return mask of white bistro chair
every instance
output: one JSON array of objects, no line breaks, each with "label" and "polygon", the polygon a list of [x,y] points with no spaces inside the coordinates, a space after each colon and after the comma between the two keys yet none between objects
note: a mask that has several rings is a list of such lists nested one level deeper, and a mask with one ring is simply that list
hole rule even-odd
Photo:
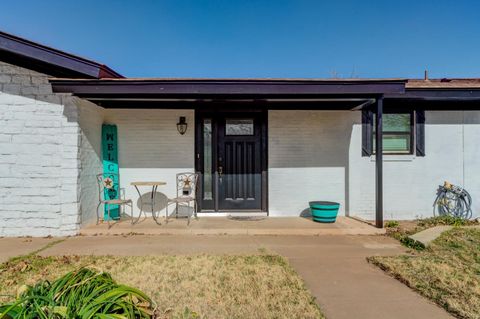
[{"label": "white bistro chair", "polygon": [[176,218],[178,218],[178,212],[180,207],[184,207],[187,208],[188,225],[190,224],[191,214],[192,216],[190,209],[193,208],[193,214],[197,219],[197,209],[196,196],[198,177],[198,173],[187,172],[176,174],[176,197],[168,199],[166,209],[166,213],[165,217],[167,223],[169,218],[168,208],[170,204],[175,204],[176,208]]},{"label": "white bistro chair", "polygon": [[[101,218],[99,209],[102,204],[106,205],[107,209],[107,217],[108,215],[107,224],[110,229],[110,220],[112,219],[110,213],[111,205],[118,205],[120,209],[120,214],[125,216],[125,211],[124,207],[129,205],[130,209],[130,216],[133,224],[134,219],[133,216],[133,203],[131,199],[125,199],[123,189],[119,189],[117,184],[115,186],[114,180],[119,181],[118,174],[112,173],[104,173],[96,175],[99,193],[99,202],[97,206],[97,223],[98,225]],[[105,193],[108,193],[110,197],[115,199],[106,199]],[[116,199],[114,198],[119,197]]]}]

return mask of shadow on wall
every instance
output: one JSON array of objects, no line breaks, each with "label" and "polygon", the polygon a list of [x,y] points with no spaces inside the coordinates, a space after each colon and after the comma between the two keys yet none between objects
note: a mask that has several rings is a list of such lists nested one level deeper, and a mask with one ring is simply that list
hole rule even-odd
[{"label": "shadow on wall", "polygon": [[[308,202],[314,200],[327,200],[340,202],[344,211],[349,213],[349,155],[351,145],[359,148],[355,152],[361,153],[361,145],[358,145],[357,136],[352,136],[353,125],[361,124],[361,112],[343,111],[269,111],[269,173],[270,209],[300,216],[308,209]],[[104,111],[105,123],[116,124],[118,128],[119,143],[118,147],[121,184],[127,190],[127,197],[137,201],[138,195],[130,185],[131,181],[146,181],[153,180],[164,181],[168,184],[160,189],[163,197],[175,195],[175,174],[181,171],[194,170],[194,110],[154,110],[110,109]],[[177,131],[176,126],[179,116],[186,116],[189,125],[186,135],[180,135]]]},{"label": "shadow on wall", "polygon": [[[138,203],[134,208],[134,214],[138,217],[139,209],[139,195],[130,183],[140,181],[159,181],[167,183],[158,188],[157,195],[156,211],[164,216],[167,196],[172,197],[176,195],[176,173],[194,170],[194,110],[164,109],[105,109],[104,114],[104,124],[116,124],[118,132],[118,156],[120,180],[121,187],[126,190],[126,197]],[[185,134],[181,135],[176,128],[180,116],[185,116],[188,128]],[[150,202],[151,187],[139,187],[143,199],[146,196],[146,202]],[[151,213],[151,207],[144,205],[144,210]]]},{"label": "shadow on wall", "polygon": [[360,122],[360,112],[344,111],[276,111],[269,117],[269,168],[298,168],[321,167],[348,167],[349,151],[353,125]]},{"label": "shadow on wall", "polygon": [[303,210],[302,211],[299,216],[305,218],[310,219],[312,216],[310,208],[306,208]]},{"label": "shadow on wall", "polygon": [[[325,200],[339,202],[344,211],[348,214],[349,210],[349,158],[351,145],[357,146],[356,140],[352,143],[354,124],[361,124],[361,113],[350,111],[300,111],[273,111],[269,113],[269,173],[270,201],[279,213],[283,211],[293,212],[302,217],[309,213],[308,202],[314,200]],[[361,153],[361,145],[358,145],[358,152]]]},{"label": "shadow on wall", "polygon": [[92,222],[96,217],[92,214],[93,204],[91,198],[99,194],[97,190],[96,192],[94,185],[97,184],[96,175],[102,173],[103,169],[101,153],[102,141],[101,135],[103,119],[103,109],[96,105],[90,102],[76,98],[74,101],[78,110],[78,121],[80,128],[79,150],[80,168],[79,182],[81,187],[80,197],[82,225]]},{"label": "shadow on wall", "polygon": [[[105,123],[117,125],[118,135],[119,167],[125,169],[131,169],[136,168],[140,169],[155,168],[167,169],[170,168],[186,168],[194,166],[194,110],[150,109],[142,109],[138,110],[128,109],[109,109],[105,111]],[[184,135],[179,134],[177,130],[176,124],[181,116],[185,116],[188,124],[188,129]]]}]

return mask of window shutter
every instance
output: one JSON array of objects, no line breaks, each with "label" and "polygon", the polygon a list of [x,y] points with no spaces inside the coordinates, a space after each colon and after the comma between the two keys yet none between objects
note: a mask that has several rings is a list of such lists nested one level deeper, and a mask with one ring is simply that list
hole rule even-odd
[{"label": "window shutter", "polygon": [[416,142],[416,156],[422,157],[425,156],[425,111],[423,110],[417,110],[415,111],[416,115],[415,117],[416,125],[416,131],[415,129],[416,134],[415,138]]},{"label": "window shutter", "polygon": [[373,152],[372,147],[372,139],[373,117],[373,112],[369,109],[363,109],[362,112],[362,156],[364,157],[371,156]]}]

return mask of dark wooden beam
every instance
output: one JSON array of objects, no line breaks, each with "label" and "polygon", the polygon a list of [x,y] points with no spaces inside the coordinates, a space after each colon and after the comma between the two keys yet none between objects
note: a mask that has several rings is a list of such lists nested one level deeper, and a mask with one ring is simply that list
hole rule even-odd
[{"label": "dark wooden beam", "polygon": [[376,202],[375,225],[379,228],[383,228],[383,97],[379,97],[376,102],[375,123],[375,159],[376,170],[375,179],[376,197],[375,202]]},{"label": "dark wooden beam", "polygon": [[444,101],[448,100],[453,101],[459,101],[480,100],[480,88],[445,88],[429,89],[425,88],[419,89],[415,89],[407,88],[403,94],[395,94],[389,93],[385,94],[385,99],[407,99],[414,100],[437,101]]},{"label": "dark wooden beam", "polygon": [[54,92],[63,93],[71,93],[83,98],[162,98],[199,98],[203,99],[216,98],[271,98],[287,96],[292,96],[298,98],[302,96],[309,97],[327,96],[346,97],[350,96],[363,97],[369,97],[381,95],[386,93],[395,94],[402,94],[405,89],[405,80],[294,80],[282,79],[278,80],[222,79],[152,79],[98,80],[54,79],[50,79]]},{"label": "dark wooden beam", "polygon": [[461,98],[453,99],[449,98],[432,100],[428,99],[415,99],[393,98],[388,98],[384,97],[384,103],[385,107],[390,111],[402,111],[420,109],[424,110],[439,111],[445,111],[472,110],[480,110],[480,99],[472,99],[468,98],[460,99]]},{"label": "dark wooden beam", "polygon": [[311,101],[281,102],[259,101],[237,101],[233,100],[223,101],[213,101],[209,102],[201,101],[156,101],[140,100],[126,101],[111,99],[100,100],[92,99],[87,99],[103,108],[136,109],[160,109],[164,108],[175,109],[193,109],[198,110],[216,108],[220,110],[241,109],[253,109],[288,110],[351,110],[366,102],[356,101],[344,101],[340,100],[322,101]]}]

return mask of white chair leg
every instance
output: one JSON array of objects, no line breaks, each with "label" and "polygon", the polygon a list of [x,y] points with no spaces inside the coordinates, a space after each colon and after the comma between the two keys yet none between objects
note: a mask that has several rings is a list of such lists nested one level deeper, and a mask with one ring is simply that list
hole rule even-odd
[{"label": "white chair leg", "polygon": [[108,219],[107,220],[108,229],[110,229],[111,225],[110,227],[110,221],[111,217],[110,212],[110,204],[107,204]]},{"label": "white chair leg", "polygon": [[130,203],[131,220],[131,225],[135,224],[134,223],[133,210],[133,202]]},{"label": "white chair leg", "polygon": [[101,205],[101,202],[99,202],[97,206],[96,212],[97,214],[97,219],[96,223],[98,226],[100,218],[99,209]]},{"label": "white chair leg", "polygon": [[169,206],[168,202],[167,202],[165,210],[165,220],[167,224],[168,222],[168,206]]},{"label": "white chair leg", "polygon": [[193,204],[194,210],[194,216],[196,220],[198,220],[197,211],[197,204],[195,199]]}]

